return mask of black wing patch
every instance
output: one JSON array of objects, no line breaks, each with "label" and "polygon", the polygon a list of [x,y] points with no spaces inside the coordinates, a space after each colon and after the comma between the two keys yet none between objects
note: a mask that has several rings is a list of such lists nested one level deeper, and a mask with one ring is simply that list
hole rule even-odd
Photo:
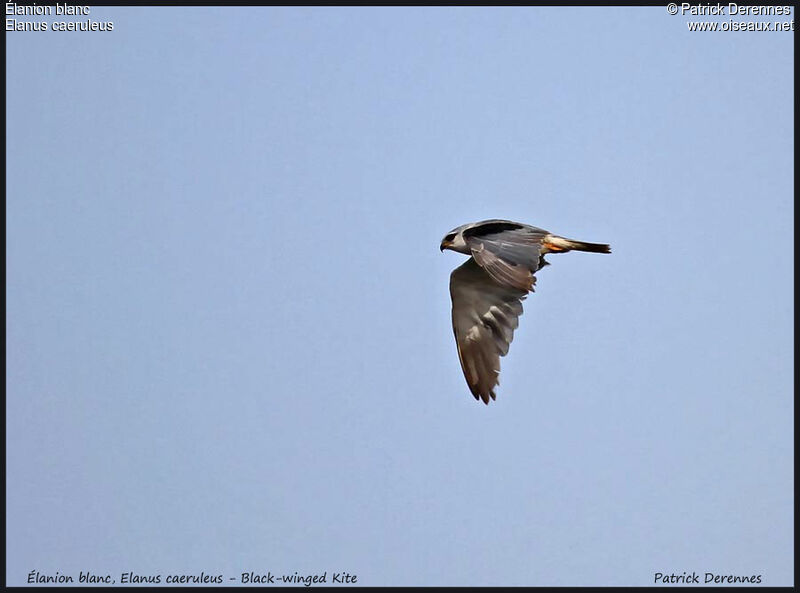
[{"label": "black wing patch", "polygon": [[516,223],[504,221],[496,221],[477,225],[462,232],[465,239],[473,237],[479,237],[498,233],[506,231],[523,229],[523,225]]}]

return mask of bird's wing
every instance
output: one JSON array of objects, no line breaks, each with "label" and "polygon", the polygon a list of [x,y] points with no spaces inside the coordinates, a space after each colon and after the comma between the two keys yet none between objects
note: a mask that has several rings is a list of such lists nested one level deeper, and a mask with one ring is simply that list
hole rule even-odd
[{"label": "bird's wing", "polygon": [[527,292],[532,291],[536,280],[531,269],[526,266],[509,261],[487,248],[485,243],[480,242],[471,249],[473,258],[481,268],[483,268],[494,281],[502,285]]},{"label": "bird's wing", "polygon": [[[534,227],[525,227],[497,232],[481,233],[479,226],[477,231],[465,234],[465,238],[475,260],[498,283],[521,290],[531,291],[536,280],[533,275],[543,264],[541,251],[543,238],[550,233]],[[485,229],[492,230],[487,224]]]},{"label": "bird's wing", "polygon": [[453,327],[460,361],[468,386],[476,399],[481,398],[487,405],[490,397],[495,400],[494,388],[499,384],[500,357],[507,354],[515,330],[518,326],[518,319],[523,311],[522,302],[528,291],[496,283],[484,268],[471,258],[451,273],[450,284]]}]

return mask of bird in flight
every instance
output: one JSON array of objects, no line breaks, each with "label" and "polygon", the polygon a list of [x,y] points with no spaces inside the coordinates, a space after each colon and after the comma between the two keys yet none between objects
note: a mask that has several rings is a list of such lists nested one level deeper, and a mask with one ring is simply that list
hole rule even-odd
[{"label": "bird in flight", "polygon": [[505,220],[492,219],[460,226],[447,233],[441,242],[440,251],[448,249],[471,256],[466,262],[451,273],[450,290],[452,305],[452,321],[460,363],[469,388],[476,400],[480,399],[486,404],[497,397],[494,390],[499,383],[500,357],[506,355],[520,316],[523,312],[522,301],[534,288],[536,272],[549,263],[544,260],[545,254],[567,252],[572,250],[610,254],[610,245],[578,241],[558,236],[540,228]]}]

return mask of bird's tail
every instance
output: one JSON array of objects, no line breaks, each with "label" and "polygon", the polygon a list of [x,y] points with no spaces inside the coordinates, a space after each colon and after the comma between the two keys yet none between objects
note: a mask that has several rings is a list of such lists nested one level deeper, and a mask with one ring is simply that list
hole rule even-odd
[{"label": "bird's tail", "polygon": [[580,251],[602,253],[611,253],[610,245],[578,241],[552,235],[548,235],[544,240],[544,246],[554,252],[575,250]]}]

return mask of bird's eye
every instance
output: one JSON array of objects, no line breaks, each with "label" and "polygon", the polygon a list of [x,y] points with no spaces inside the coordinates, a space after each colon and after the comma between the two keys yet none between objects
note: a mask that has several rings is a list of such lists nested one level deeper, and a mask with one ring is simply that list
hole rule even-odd
[{"label": "bird's eye", "polygon": [[454,240],[456,235],[454,234],[456,233],[452,233],[450,234],[449,234],[444,237],[444,241],[450,242]]}]

